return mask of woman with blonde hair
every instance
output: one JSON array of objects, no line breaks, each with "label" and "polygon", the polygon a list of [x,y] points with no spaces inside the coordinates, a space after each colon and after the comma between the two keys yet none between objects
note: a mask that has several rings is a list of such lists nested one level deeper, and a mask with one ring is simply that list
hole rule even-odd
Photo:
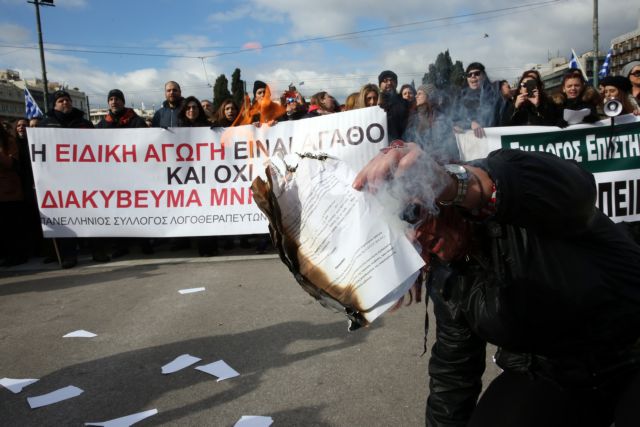
[{"label": "woman with blonde hair", "polygon": [[378,105],[380,91],[377,85],[370,83],[363,85],[360,91],[357,103],[356,102],[357,108],[362,108],[371,106]]}]

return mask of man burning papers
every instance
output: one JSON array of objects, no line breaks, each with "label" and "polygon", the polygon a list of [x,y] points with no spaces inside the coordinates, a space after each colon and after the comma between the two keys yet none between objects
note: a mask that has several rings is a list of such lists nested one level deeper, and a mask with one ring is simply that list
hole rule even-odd
[{"label": "man burning papers", "polygon": [[351,185],[355,175],[343,162],[325,155],[305,154],[272,159],[267,170],[267,182],[257,177],[252,186],[255,200],[269,220],[272,239],[280,254],[282,260],[292,272],[300,285],[323,305],[345,313],[350,321],[350,331],[367,325],[387,310],[409,290],[424,263],[419,254],[404,234],[403,226],[398,217],[385,212],[379,202],[372,195],[354,190]]}]

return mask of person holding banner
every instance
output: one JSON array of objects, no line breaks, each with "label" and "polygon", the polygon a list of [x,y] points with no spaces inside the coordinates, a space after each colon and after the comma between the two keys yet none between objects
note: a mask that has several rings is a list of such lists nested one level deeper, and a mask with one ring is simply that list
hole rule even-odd
[{"label": "person holding banner", "polygon": [[26,230],[24,197],[19,172],[20,168],[19,149],[13,135],[6,130],[4,126],[0,124],[0,222],[3,226],[3,232],[0,241],[0,256],[3,260],[0,265],[4,267],[9,267],[25,263],[28,259],[26,244],[27,240],[23,234]]},{"label": "person holding banner", "polygon": [[[46,116],[38,125],[38,127],[69,128],[94,128],[93,124],[88,120],[84,118],[84,112],[74,107],[69,93],[63,90],[58,90],[53,95],[53,108],[49,110]],[[74,238],[64,238],[59,241],[59,247],[61,259],[61,268],[73,268],[77,263],[78,239]],[[107,262],[111,259],[105,252],[104,239],[87,239],[91,248],[93,260],[97,262]]]},{"label": "person holding banner", "polygon": [[588,114],[582,119],[582,123],[593,123],[599,120],[597,109],[601,102],[599,94],[593,87],[589,86],[580,70],[572,69],[567,72],[563,77],[561,86],[563,92],[553,97],[554,102],[562,109],[572,110],[576,111],[585,109],[589,110]]},{"label": "person holding banner", "polygon": [[[352,182],[355,189],[375,191],[388,184],[412,206],[415,235],[428,266],[427,286],[436,320],[436,338],[429,363],[430,380],[426,414],[427,426],[570,426],[615,427],[635,426],[640,418],[640,280],[640,247],[595,206],[596,192],[594,176],[575,163],[547,153],[505,149],[492,152],[487,158],[462,165],[439,165],[414,144],[397,142],[374,158]],[[489,384],[479,401],[487,342],[499,346],[494,360],[504,371]]]}]

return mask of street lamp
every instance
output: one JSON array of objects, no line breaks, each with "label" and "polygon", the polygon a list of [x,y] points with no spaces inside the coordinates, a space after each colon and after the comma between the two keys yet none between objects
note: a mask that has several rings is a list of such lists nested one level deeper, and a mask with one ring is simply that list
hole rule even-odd
[{"label": "street lamp", "polygon": [[37,23],[37,27],[39,43],[40,57],[42,72],[42,77],[44,88],[43,87],[44,103],[44,113],[46,114],[48,111],[48,83],[46,74],[46,70],[44,54],[42,34],[41,25],[39,5],[48,6],[54,6],[54,0],[31,0],[26,2],[36,5],[35,6]]}]

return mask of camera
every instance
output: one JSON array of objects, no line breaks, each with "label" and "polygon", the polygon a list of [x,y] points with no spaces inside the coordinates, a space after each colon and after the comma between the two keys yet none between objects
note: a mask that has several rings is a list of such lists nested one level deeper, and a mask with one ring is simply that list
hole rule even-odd
[{"label": "camera", "polygon": [[537,88],[537,84],[535,80],[527,80],[524,84],[525,89],[526,87],[527,92],[527,96],[528,98],[532,98],[534,96],[534,92]]},{"label": "camera", "polygon": [[611,98],[604,101],[603,110],[605,114],[609,117],[614,117],[618,116],[622,112],[622,108],[623,108],[622,104],[617,98]]}]

